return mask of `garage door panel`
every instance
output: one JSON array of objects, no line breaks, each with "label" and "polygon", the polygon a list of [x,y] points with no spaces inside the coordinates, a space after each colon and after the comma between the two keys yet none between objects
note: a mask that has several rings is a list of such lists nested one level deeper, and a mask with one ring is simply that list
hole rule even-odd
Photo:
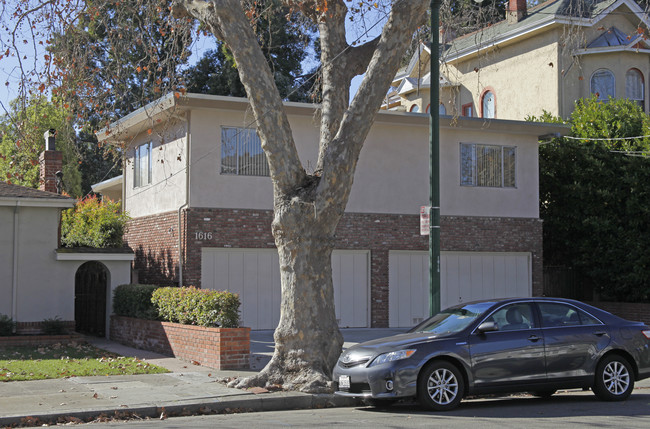
[{"label": "garage door panel", "polygon": [[[226,290],[239,294],[242,304],[240,308],[243,325],[256,329],[274,329],[279,323],[281,299],[281,281],[278,255],[276,249],[236,249],[202,248],[202,286],[207,289]],[[361,327],[369,327],[369,286],[368,251],[334,251],[332,258],[336,318],[341,320],[340,326]]]},{"label": "garage door panel", "polygon": [[[459,303],[482,299],[499,298],[511,296],[530,296],[532,289],[530,253],[462,252],[441,252],[441,279],[440,302],[443,309]],[[389,327],[411,327],[418,318],[427,316],[429,295],[428,252],[393,251],[389,253]]]}]

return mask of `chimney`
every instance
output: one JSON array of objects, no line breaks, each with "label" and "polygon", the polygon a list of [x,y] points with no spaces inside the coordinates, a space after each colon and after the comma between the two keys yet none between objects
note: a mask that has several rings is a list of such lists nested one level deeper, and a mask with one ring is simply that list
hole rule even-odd
[{"label": "chimney", "polygon": [[509,3],[507,7],[506,15],[507,23],[512,24],[519,22],[527,16],[527,7],[526,0],[509,0]]},{"label": "chimney", "polygon": [[57,183],[60,183],[60,177],[57,182],[57,176],[62,177],[62,152],[55,150],[55,139],[56,131],[53,129],[49,129],[44,133],[45,145],[45,150],[39,155],[40,172],[39,189],[45,191],[56,193],[61,193],[58,189]]}]

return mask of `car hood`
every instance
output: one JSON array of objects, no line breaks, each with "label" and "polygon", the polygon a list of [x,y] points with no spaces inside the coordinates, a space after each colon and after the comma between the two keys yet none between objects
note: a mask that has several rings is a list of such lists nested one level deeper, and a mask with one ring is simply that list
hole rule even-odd
[{"label": "car hood", "polygon": [[412,344],[424,342],[428,342],[433,340],[451,337],[453,334],[435,334],[423,332],[417,332],[413,333],[406,333],[377,339],[358,344],[351,347],[344,351],[341,355],[342,362],[359,362],[382,353],[403,349]]}]

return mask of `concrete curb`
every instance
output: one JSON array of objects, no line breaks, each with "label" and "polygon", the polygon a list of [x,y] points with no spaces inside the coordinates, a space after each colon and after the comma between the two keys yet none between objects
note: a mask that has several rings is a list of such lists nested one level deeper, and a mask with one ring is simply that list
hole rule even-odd
[{"label": "concrete curb", "polygon": [[350,407],[362,405],[361,400],[328,394],[309,394],[294,392],[276,392],[267,394],[256,394],[220,399],[197,401],[183,401],[165,402],[148,406],[99,408],[98,409],[36,414],[28,416],[21,415],[0,417],[0,427],[54,425],[58,423],[79,422],[89,422],[104,418],[117,418],[121,419],[136,418],[159,418],[163,415],[169,417],[196,415],[290,410],[319,408]]}]

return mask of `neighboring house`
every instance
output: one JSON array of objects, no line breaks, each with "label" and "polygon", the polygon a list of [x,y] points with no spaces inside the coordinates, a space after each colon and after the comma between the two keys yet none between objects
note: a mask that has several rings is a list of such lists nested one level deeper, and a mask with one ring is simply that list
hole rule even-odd
[{"label": "neighboring house", "polygon": [[[271,232],[272,188],[267,165],[246,99],[192,94],[177,98],[169,95],[129,115],[97,135],[101,141],[124,145],[123,207],[132,217],[126,239],[137,255],[134,265],[140,283],[191,285],[237,292],[241,295],[243,324],[254,329],[276,328],[280,311],[280,279],[277,253]],[[541,135],[567,132],[564,126],[513,121],[442,118],[441,123],[441,208],[442,276],[441,303],[443,307],[480,298],[542,294],[542,227],[538,206],[538,140]],[[341,327],[410,326],[428,315],[428,237],[419,235],[419,209],[429,201],[429,131],[428,116],[391,112],[379,112],[362,151],[346,212],[339,225],[332,261],[337,315]],[[313,105],[287,102],[285,106],[302,162],[307,170],[316,166],[319,134]]]},{"label": "neighboring house", "polygon": [[0,293],[0,313],[10,317],[17,323],[16,332],[29,334],[40,332],[44,319],[59,319],[70,328],[100,336],[107,333],[108,319],[112,311],[111,299],[113,287],[129,282],[130,264],[134,256],[128,251],[106,253],[88,249],[59,249],[61,210],[73,207],[75,199],[56,193],[56,173],[62,170],[62,154],[54,149],[54,137],[46,134],[46,140],[50,146],[41,154],[41,190],[0,182]]},{"label": "neighboring house", "polygon": [[[609,97],[634,99],[647,113],[649,108],[646,81],[650,75],[650,45],[647,40],[649,24],[648,15],[632,0],[550,0],[527,10],[526,0],[510,0],[507,19],[476,32],[451,40],[442,35],[440,98],[439,111],[443,114],[473,117],[523,120],[530,115],[540,115],[543,110],[562,117],[568,117],[573,111],[575,101],[595,94],[604,101]],[[430,72],[430,48],[422,44],[406,68],[396,75],[383,108],[425,112],[429,110]]]}]

